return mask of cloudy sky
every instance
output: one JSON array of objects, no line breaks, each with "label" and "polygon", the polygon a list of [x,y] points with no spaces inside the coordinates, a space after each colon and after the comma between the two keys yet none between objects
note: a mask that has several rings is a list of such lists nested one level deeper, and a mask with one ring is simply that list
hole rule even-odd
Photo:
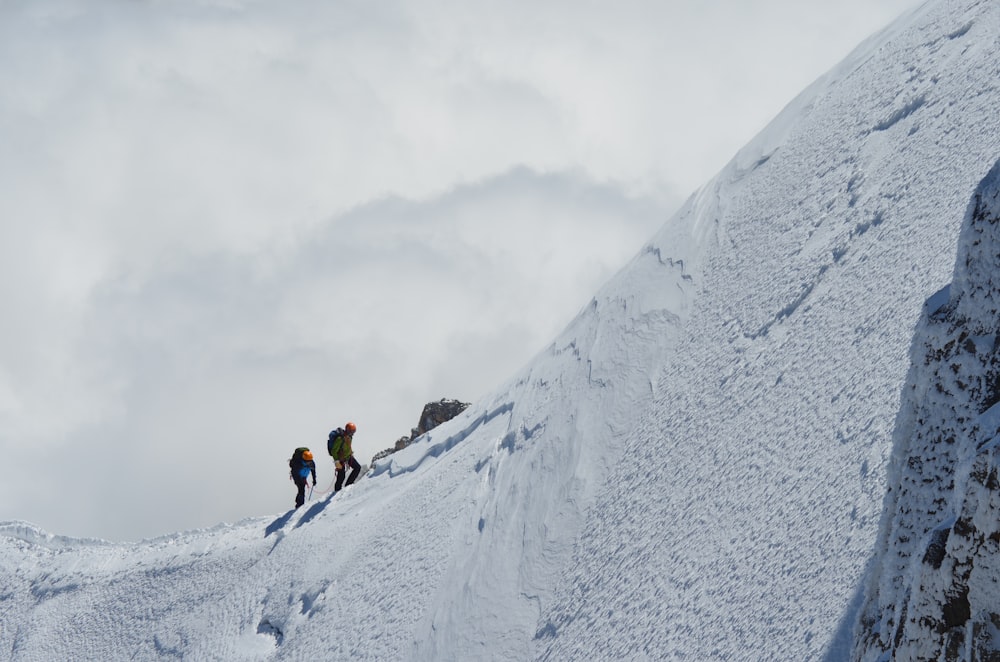
[{"label": "cloudy sky", "polygon": [[[918,0],[618,0],[614,2],[417,0],[376,2],[361,0],[28,0],[0,3],[0,520],[27,519],[57,534],[132,540],[285,510],[294,499],[285,461],[295,446],[324,447],[327,430],[352,419],[360,426],[355,448],[363,461],[410,431],[425,402],[446,397],[474,401],[510,376],[536,354],[693,191],[711,177],[798,92]],[[333,473],[321,460],[321,488]]]}]

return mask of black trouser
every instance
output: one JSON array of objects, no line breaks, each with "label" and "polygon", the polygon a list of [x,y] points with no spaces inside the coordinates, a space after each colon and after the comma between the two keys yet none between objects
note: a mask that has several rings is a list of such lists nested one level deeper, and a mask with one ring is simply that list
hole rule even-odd
[{"label": "black trouser", "polygon": [[[341,467],[336,472],[335,491],[339,491],[343,486],[352,484],[357,478],[360,472],[360,465],[353,455],[345,461],[341,463]],[[344,480],[347,466],[352,467],[352,471],[345,482]]]},{"label": "black trouser", "polygon": [[295,507],[297,508],[303,505],[305,500],[305,495],[306,479],[296,477],[294,481],[297,488],[297,493],[295,503]]}]

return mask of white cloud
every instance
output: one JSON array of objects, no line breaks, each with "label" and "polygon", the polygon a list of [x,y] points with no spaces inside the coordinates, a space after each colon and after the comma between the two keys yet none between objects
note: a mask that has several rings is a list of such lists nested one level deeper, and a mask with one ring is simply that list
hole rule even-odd
[{"label": "white cloud", "polygon": [[[542,349],[599,286],[662,221],[664,210],[652,201],[627,197],[613,186],[597,184],[579,175],[541,175],[521,169],[424,201],[386,198],[328,220],[291,243],[256,254],[191,256],[183,252],[142,276],[129,272],[95,289],[70,356],[35,383],[43,383],[71,364],[79,379],[71,382],[88,408],[71,421],[74,427],[60,436],[48,430],[59,485],[87,495],[92,513],[74,515],[75,521],[99,526],[111,536],[203,525],[284,506],[283,456],[299,444],[322,448],[326,430],[351,418],[360,424],[357,448],[364,459],[410,431],[424,403],[442,397],[479,398]],[[12,503],[32,513],[31,501],[15,494]],[[142,512],[160,513],[154,522],[143,521]],[[141,495],[123,501],[122,492]]]}]

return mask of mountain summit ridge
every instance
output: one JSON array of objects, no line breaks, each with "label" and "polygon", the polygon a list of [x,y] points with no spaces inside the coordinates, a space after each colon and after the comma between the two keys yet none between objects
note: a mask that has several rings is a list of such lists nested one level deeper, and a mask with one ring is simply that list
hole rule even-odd
[{"label": "mountain summit ridge", "polygon": [[843,660],[851,655],[850,623],[870,621],[866,573],[887,558],[879,544],[886,492],[904,459],[890,449],[908,423],[909,382],[926,301],[953,279],[964,208],[999,152],[1000,5],[972,0],[932,0],[873,37],[798,98],[684,206],[584,308],[553,343],[497,390],[389,458],[380,472],[335,496],[316,499],[297,511],[129,545],[95,545],[0,533],[0,648],[16,660],[186,657],[202,659],[562,659]]}]

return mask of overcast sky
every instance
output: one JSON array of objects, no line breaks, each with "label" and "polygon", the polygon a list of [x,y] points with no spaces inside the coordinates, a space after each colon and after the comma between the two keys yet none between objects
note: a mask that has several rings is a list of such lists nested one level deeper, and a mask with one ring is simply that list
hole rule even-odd
[{"label": "overcast sky", "polygon": [[[426,402],[446,397],[474,401],[505,380],[547,345],[594,293],[676,210],[801,90],[918,0],[816,0],[528,1],[205,0],[32,0],[0,3],[0,492],[0,519],[27,519],[57,534],[134,539],[283,511],[294,499],[285,461],[295,446],[324,447],[327,430],[351,419],[357,423],[356,449],[363,462],[410,431]],[[319,454],[321,488],[333,477],[325,451]]]}]

